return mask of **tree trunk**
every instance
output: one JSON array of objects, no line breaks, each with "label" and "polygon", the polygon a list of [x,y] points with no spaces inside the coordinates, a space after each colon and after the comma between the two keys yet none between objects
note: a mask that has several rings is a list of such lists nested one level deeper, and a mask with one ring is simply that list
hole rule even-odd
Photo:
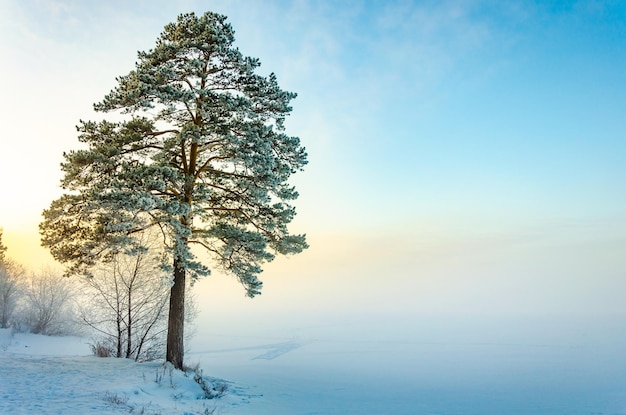
[{"label": "tree trunk", "polygon": [[131,358],[132,352],[132,328],[134,323],[132,317],[132,284],[128,289],[128,298],[127,319],[128,323],[127,328],[127,341],[126,358]]},{"label": "tree trunk", "polygon": [[[117,352],[116,357],[121,359],[122,355],[122,346],[123,334],[123,330],[121,326],[121,319],[119,315],[120,314],[118,314],[117,321]],[[118,313],[121,313],[120,312],[118,309]]]},{"label": "tree trunk", "polygon": [[179,264],[178,258],[174,258],[174,283],[171,288],[168,324],[167,343],[166,360],[171,363],[178,369],[183,369],[184,346],[184,322],[185,312],[184,314],[185,287],[186,283],[185,278],[185,268]]}]

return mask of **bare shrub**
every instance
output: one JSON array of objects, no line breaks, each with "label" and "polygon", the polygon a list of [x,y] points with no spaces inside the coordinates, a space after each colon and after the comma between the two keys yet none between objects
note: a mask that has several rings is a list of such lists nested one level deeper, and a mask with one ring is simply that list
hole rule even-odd
[{"label": "bare shrub", "polygon": [[123,393],[116,393],[108,391],[107,391],[103,394],[102,398],[104,401],[112,405],[119,405],[124,406],[128,403],[129,399],[128,395],[127,395]]},{"label": "bare shrub", "polygon": [[14,323],[13,319],[22,293],[22,282],[24,274],[23,268],[9,260],[3,258],[0,262],[0,328],[6,328],[11,327]]},{"label": "bare shrub", "polygon": [[98,357],[106,358],[114,356],[114,352],[111,348],[111,347],[104,344],[98,341],[94,344],[91,344],[90,347],[93,354]]},{"label": "bare shrub", "polygon": [[173,365],[169,362],[165,362],[161,367],[156,369],[155,382],[161,387],[165,378],[169,379],[169,386],[174,389],[176,386],[173,379],[173,374],[175,369]]},{"label": "bare shrub", "polygon": [[21,318],[21,326],[34,334],[57,335],[74,334],[74,328],[73,305],[74,291],[69,279],[52,270],[48,269],[32,275],[26,281],[23,299]]}]

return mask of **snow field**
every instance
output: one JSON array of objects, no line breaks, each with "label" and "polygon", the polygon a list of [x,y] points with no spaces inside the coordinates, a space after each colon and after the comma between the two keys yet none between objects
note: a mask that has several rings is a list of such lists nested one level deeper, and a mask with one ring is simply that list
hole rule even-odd
[{"label": "snow field", "polygon": [[226,395],[214,400],[197,400],[202,392],[191,376],[169,370],[158,362],[138,364],[124,359],[103,359],[90,356],[84,340],[76,338],[53,338],[0,332],[0,414],[116,414],[133,413],[182,415],[210,413],[224,415],[360,415],[364,414],[409,415],[626,415],[626,334],[620,319],[604,317],[581,320],[570,316],[554,318],[480,319],[464,316],[447,317],[425,316],[364,316],[360,319],[342,316],[314,316],[231,315],[227,318],[205,322],[190,343],[186,359],[188,365],[197,364],[219,384],[227,385]]},{"label": "snow field", "polygon": [[224,387],[228,393],[219,399],[202,399],[203,391],[199,384],[195,382],[193,373],[186,375],[158,362],[138,363],[128,359],[100,358],[89,355],[89,349],[84,339],[73,337],[53,337],[25,334],[11,335],[10,330],[0,330],[0,410],[0,414],[49,414],[72,415],[140,413],[145,414],[212,414],[230,406],[235,407],[249,401],[244,391],[218,379],[210,379],[218,391]]},{"label": "snow field", "polygon": [[188,359],[199,362],[211,374],[248,387],[252,395],[263,395],[231,413],[262,415],[357,415],[368,414],[423,415],[626,415],[626,355],[622,352],[626,339],[621,320],[601,317],[580,319],[575,316],[543,316],[495,318],[491,316],[377,315],[257,316],[241,316],[241,322],[231,313],[228,320],[212,322],[212,331],[200,333],[193,340]]}]

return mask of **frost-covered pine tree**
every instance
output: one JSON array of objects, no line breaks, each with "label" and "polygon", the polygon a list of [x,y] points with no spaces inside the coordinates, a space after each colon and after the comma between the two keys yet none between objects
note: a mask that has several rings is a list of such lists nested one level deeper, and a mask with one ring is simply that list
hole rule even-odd
[{"label": "frost-covered pine tree", "polygon": [[3,230],[4,229],[0,228],[0,267],[5,261],[5,257],[6,249],[7,249],[2,242]]},{"label": "frost-covered pine tree", "polygon": [[162,235],[165,264],[173,274],[169,313],[166,359],[179,369],[183,366],[183,327],[186,278],[197,278],[210,272],[189,249],[196,246],[213,255],[216,266],[235,275],[245,288],[249,298],[259,294],[262,286],[258,278],[262,263],[272,260],[276,254],[296,254],[307,247],[304,235],[291,235],[286,228],[296,213],[291,203],[299,195],[287,180],[307,163],[306,153],[298,138],[284,134],[284,120],[291,110],[290,101],[297,95],[280,89],[274,74],[265,77],[255,73],[260,64],[258,58],[244,57],[234,45],[234,31],[224,16],[209,12],[199,17],[192,13],[180,15],[175,23],[167,24],[154,49],[139,53],[135,69],[117,79],[118,85],[94,108],[98,111],[126,113],[124,121],[81,122],[77,128],[84,148],[64,154],[62,187],[67,191],[46,210],[40,228],[43,246],[48,247],[56,259],[68,265],[68,272],[88,274],[92,266],[118,252],[132,253],[142,251],[132,233],[156,227]]}]

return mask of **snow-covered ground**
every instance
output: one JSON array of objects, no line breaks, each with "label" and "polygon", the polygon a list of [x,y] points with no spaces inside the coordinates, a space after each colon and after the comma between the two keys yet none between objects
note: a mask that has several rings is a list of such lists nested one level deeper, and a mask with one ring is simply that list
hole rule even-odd
[{"label": "snow-covered ground", "polygon": [[76,337],[52,337],[28,334],[13,334],[7,329],[0,329],[0,414],[48,414],[73,415],[138,413],[143,414],[203,414],[222,413],[222,409],[244,404],[249,400],[245,391],[218,379],[211,379],[213,386],[218,389],[226,388],[227,393],[218,399],[199,399],[204,393],[192,374],[186,375],[158,362],[138,363],[126,359],[100,358],[90,356],[87,340]]},{"label": "snow-covered ground", "polygon": [[466,316],[366,315],[356,316],[329,315],[325,316],[232,315],[227,319],[214,319],[210,325],[203,325],[190,343],[186,359],[188,364],[199,363],[207,375],[228,381],[213,380],[227,385],[226,396],[212,400],[199,400],[200,390],[192,378],[175,372],[171,380],[167,369],[157,362],[138,364],[125,360],[92,358],[84,339],[39,337],[0,331],[0,414],[107,414],[136,413],[157,414],[308,414],[348,414],[533,415],[537,414],[560,415],[626,415],[626,324],[618,318],[507,318],[489,319]]},{"label": "snow-covered ground", "polygon": [[[241,320],[231,317],[229,323],[214,321],[212,333],[197,333],[188,359],[197,360],[214,375],[248,387],[252,395],[262,395],[236,413],[261,415],[278,414],[348,414],[533,415],[542,414],[557,415],[626,414],[626,321],[617,318],[543,317],[388,315],[320,315],[307,319],[297,315],[289,319],[283,315],[241,316]],[[246,326],[236,337],[232,328]]]}]

